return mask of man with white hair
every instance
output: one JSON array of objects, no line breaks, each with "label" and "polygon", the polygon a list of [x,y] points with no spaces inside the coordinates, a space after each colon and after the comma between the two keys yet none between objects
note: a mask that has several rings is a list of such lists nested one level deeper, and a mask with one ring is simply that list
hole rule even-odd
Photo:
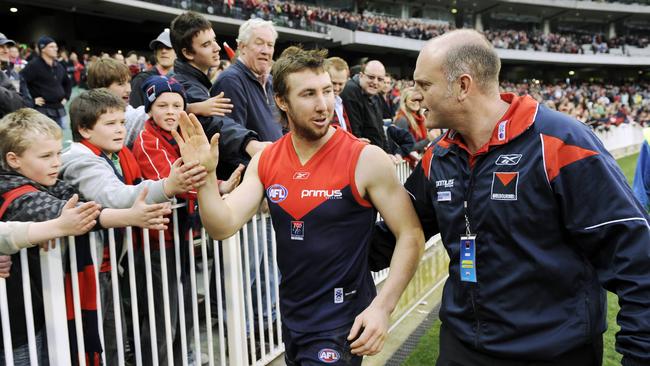
[{"label": "man with white hair", "polygon": [[278,34],[272,23],[258,18],[254,18],[247,21],[240,26],[237,40],[239,56],[233,65],[221,73],[211,90],[211,97],[223,93],[226,98],[230,98],[233,108],[230,117],[245,127],[258,133],[262,141],[277,141],[282,135],[282,130],[277,113],[273,96],[272,79],[270,73],[275,44]]}]

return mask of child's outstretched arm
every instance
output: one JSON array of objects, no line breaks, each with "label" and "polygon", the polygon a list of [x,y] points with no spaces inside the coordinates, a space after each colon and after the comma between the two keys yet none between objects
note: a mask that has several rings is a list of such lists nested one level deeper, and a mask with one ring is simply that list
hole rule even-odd
[{"label": "child's outstretched arm", "polygon": [[107,228],[134,226],[155,230],[163,230],[168,229],[166,225],[170,220],[164,216],[171,214],[171,206],[169,202],[154,204],[147,204],[145,201],[148,191],[147,187],[142,189],[132,207],[128,209],[104,209],[99,217],[99,220],[102,227]]},{"label": "child's outstretched arm", "polygon": [[239,165],[233,172],[230,176],[228,180],[224,181],[220,181],[218,185],[220,194],[224,195],[229,193],[237,187],[241,181],[243,172],[245,167],[243,164],[239,164]]},{"label": "child's outstretched arm", "polygon": [[7,231],[3,230],[2,239],[0,245],[0,254],[13,254],[24,248],[27,248],[39,243],[61,237],[81,235],[92,229],[95,225],[100,212],[100,206],[93,202],[88,202],[78,205],[78,195],[75,195],[67,201],[58,218],[40,222],[22,222],[0,223]]},{"label": "child's outstretched arm", "polygon": [[164,191],[168,198],[196,189],[204,184],[206,179],[207,174],[205,168],[197,162],[187,162],[182,165],[183,159],[178,159],[172,164],[169,176],[164,181]]}]

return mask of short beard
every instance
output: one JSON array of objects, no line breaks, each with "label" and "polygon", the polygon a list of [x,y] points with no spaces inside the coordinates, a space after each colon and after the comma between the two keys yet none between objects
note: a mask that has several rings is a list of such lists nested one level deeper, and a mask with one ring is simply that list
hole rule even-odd
[{"label": "short beard", "polygon": [[328,128],[326,128],[321,134],[318,130],[308,128],[293,122],[299,119],[293,115],[287,102],[288,109],[287,112],[287,118],[289,122],[289,127],[291,132],[299,137],[304,140],[309,141],[317,141],[327,134]]}]

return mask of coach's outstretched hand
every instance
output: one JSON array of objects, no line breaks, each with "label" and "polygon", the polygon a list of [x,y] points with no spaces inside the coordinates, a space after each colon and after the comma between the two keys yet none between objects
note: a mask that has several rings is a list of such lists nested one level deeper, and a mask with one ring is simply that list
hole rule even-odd
[{"label": "coach's outstretched hand", "polygon": [[219,154],[218,144],[219,134],[215,134],[209,143],[202,126],[194,114],[187,114],[181,110],[179,118],[179,123],[181,134],[172,130],[172,134],[178,145],[184,162],[191,162],[198,161],[206,170],[208,174],[215,173],[218,162]]}]

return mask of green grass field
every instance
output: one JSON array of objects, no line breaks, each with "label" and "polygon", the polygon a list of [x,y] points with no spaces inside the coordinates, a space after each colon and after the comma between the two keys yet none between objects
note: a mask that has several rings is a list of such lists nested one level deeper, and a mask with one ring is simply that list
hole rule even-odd
[{"label": "green grass field", "polygon": [[[434,365],[438,356],[438,343],[440,322],[438,319],[420,340],[416,348],[402,365],[405,366],[413,366]],[[616,315],[619,309],[617,296],[608,292],[608,329],[604,336],[604,351],[603,366],[617,366],[621,364],[621,355],[615,351],[615,335],[620,328],[616,323]],[[617,160],[630,185],[632,184],[638,154],[636,154]]]}]

